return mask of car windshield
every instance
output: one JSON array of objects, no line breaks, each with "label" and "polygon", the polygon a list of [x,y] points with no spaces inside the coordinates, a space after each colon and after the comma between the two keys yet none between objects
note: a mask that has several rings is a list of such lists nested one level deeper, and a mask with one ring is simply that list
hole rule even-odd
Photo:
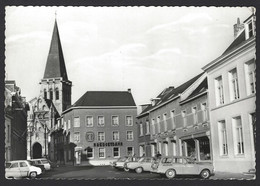
[{"label": "car windshield", "polygon": [[45,164],[50,163],[46,160],[42,160],[42,163]]},{"label": "car windshield", "polygon": [[11,165],[11,163],[5,163],[5,168],[9,168]]},{"label": "car windshield", "polygon": [[145,160],[145,158],[141,158],[138,162],[144,162]]}]

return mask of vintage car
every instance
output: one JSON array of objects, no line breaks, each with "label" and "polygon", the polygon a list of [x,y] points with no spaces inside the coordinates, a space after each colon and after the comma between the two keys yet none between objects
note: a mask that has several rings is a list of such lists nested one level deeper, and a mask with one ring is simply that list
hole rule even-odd
[{"label": "vintage car", "polygon": [[42,168],[41,169],[43,174],[44,172],[45,174],[45,170],[44,165],[40,164],[38,164],[34,161],[28,160],[26,160],[30,162],[30,164],[36,167]]},{"label": "vintage car", "polygon": [[128,171],[130,170],[124,167],[125,163],[130,162],[137,162],[140,158],[141,157],[129,156],[124,156],[126,157],[119,158],[118,161],[115,162],[114,167],[118,169],[125,169],[123,170]]},{"label": "vintage car", "polygon": [[153,161],[155,161],[155,158],[151,157],[140,157],[142,158],[138,161],[130,162],[125,163],[124,168],[126,170],[135,170],[136,173],[142,173],[144,171],[151,171],[151,166]]},{"label": "vintage car", "polygon": [[39,158],[41,159],[31,159],[30,161],[34,162],[33,163],[33,165],[38,166],[39,165],[43,165],[45,170],[50,170],[51,168],[51,166],[48,160],[44,158]]},{"label": "vintage car", "polygon": [[194,161],[194,159],[188,157],[176,156],[165,156],[167,157],[163,157],[158,161],[154,161],[152,164],[152,170],[151,172],[159,173],[160,174],[164,174],[167,178],[171,179],[175,177],[177,175],[199,175],[203,178],[205,179],[209,178],[213,173],[214,175],[214,169],[212,163],[208,162],[198,162]]},{"label": "vintage car", "polygon": [[41,174],[42,174],[42,172],[41,168],[33,166],[30,161],[24,160],[16,160],[14,161],[10,161],[5,164],[5,177],[8,178],[22,178],[24,177],[35,178]]}]

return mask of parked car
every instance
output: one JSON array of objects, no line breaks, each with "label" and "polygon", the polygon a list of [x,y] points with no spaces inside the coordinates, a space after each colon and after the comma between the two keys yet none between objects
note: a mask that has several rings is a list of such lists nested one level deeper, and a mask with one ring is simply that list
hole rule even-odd
[{"label": "parked car", "polygon": [[151,171],[151,166],[153,161],[154,163],[155,159],[156,158],[150,157],[140,157],[142,158],[138,160],[140,161],[135,162],[137,161],[129,162],[125,163],[125,165],[124,169],[136,170],[134,171],[137,173],[142,173],[144,171]]},{"label": "parked car", "polygon": [[41,168],[43,174],[44,172],[45,174],[45,169],[44,165],[40,164],[37,164],[35,161],[27,160],[28,161],[32,164],[30,165],[34,165],[33,166]]},{"label": "parked car", "polygon": [[126,157],[119,158],[117,162],[116,160],[114,167],[118,169],[125,169],[123,170],[128,171],[130,170],[124,167],[125,163],[130,162],[137,162],[140,158],[141,157],[129,156],[124,156]]},{"label": "parked car", "polygon": [[42,172],[41,168],[33,166],[30,161],[24,160],[17,160],[15,161],[10,161],[5,164],[5,177],[8,178],[21,178],[26,177],[35,178],[41,174],[42,174]]},{"label": "parked car", "polygon": [[29,160],[32,161],[34,165],[43,165],[45,170],[50,170],[51,168],[51,166],[48,160],[44,158],[39,158],[41,159],[33,159]]},{"label": "parked car", "polygon": [[158,161],[154,161],[152,164],[152,172],[155,172],[160,174],[164,174],[167,178],[171,179],[175,177],[177,175],[200,175],[201,177],[205,179],[209,178],[213,173],[214,175],[214,169],[212,163],[208,162],[198,162],[194,161],[194,159],[188,157],[176,156],[165,156],[167,157],[163,157]]}]

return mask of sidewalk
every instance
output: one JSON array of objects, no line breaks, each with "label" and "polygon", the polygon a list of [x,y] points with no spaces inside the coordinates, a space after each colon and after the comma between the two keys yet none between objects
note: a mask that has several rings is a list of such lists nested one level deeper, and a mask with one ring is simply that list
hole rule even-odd
[{"label": "sidewalk", "polygon": [[210,179],[218,179],[233,180],[233,179],[236,180],[234,179],[238,180],[240,179],[243,180],[241,179],[246,180],[252,180],[256,179],[256,178],[255,174],[248,174],[238,173],[222,172],[215,172],[215,175],[211,176]]}]

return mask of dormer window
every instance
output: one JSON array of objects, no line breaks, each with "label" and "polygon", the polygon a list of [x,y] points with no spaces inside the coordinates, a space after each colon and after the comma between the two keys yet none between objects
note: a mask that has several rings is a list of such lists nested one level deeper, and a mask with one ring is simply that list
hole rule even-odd
[{"label": "dormer window", "polygon": [[249,19],[244,22],[245,23],[246,39],[248,39],[254,36],[255,36],[256,33],[255,28],[255,16],[251,16]]},{"label": "dormer window", "polygon": [[253,36],[253,24],[251,20],[248,24],[248,30],[249,38]]}]

